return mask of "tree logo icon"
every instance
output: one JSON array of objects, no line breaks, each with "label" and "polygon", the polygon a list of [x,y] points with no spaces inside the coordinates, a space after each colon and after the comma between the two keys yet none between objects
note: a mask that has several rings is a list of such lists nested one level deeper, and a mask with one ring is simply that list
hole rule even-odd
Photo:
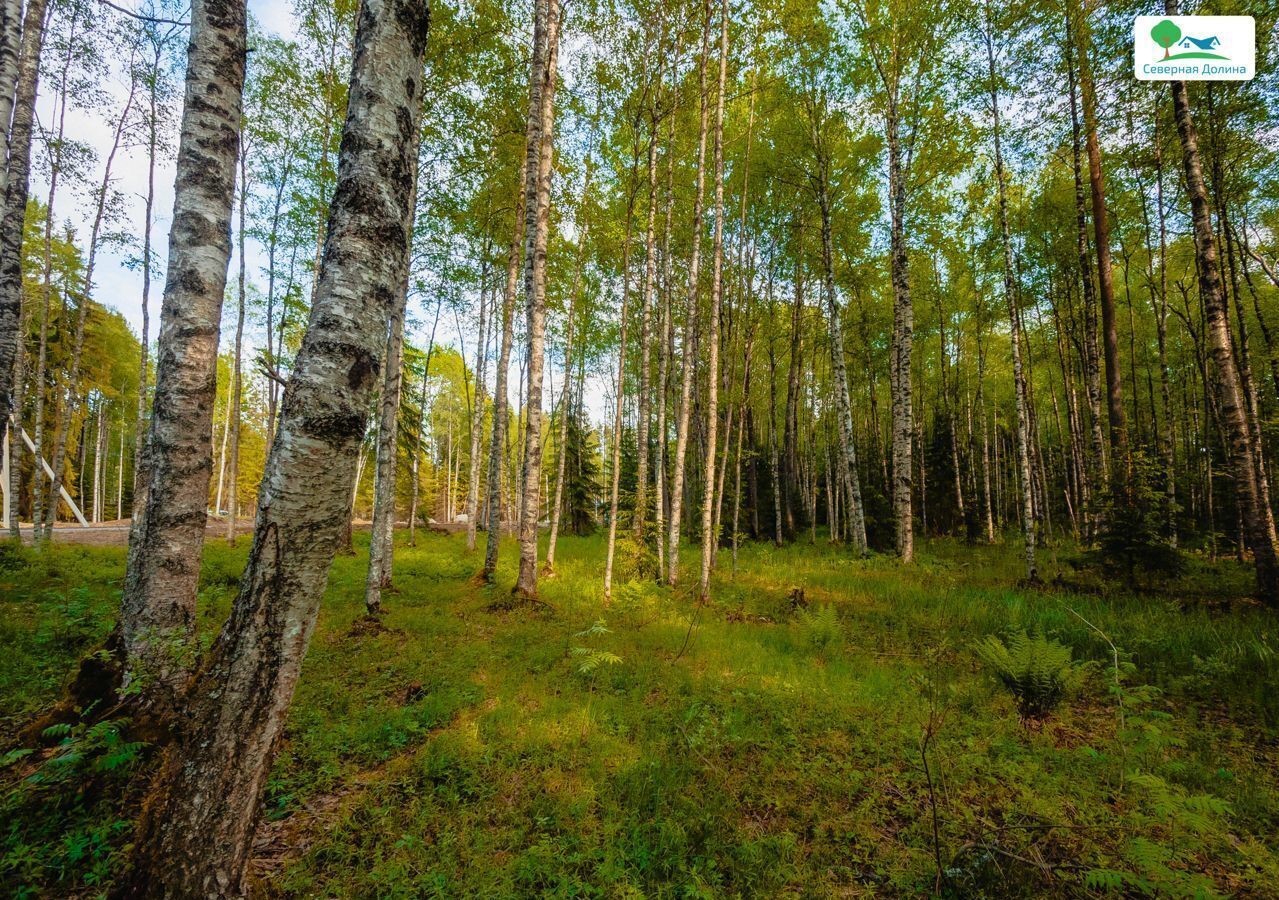
[{"label": "tree logo icon", "polygon": [[1163,19],[1154,26],[1151,31],[1151,36],[1155,43],[1164,49],[1164,59],[1168,59],[1170,55],[1170,49],[1182,36],[1181,29],[1171,20]]}]

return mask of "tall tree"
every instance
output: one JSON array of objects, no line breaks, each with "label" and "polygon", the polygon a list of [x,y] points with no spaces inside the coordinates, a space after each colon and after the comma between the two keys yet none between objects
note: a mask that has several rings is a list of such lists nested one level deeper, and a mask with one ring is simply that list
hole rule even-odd
[{"label": "tall tree", "polygon": [[20,56],[11,120],[8,126],[5,174],[7,181],[0,221],[0,428],[8,438],[10,455],[10,481],[6,491],[12,507],[9,523],[10,536],[16,540],[20,538],[18,501],[21,485],[20,457],[23,444],[16,436],[9,417],[20,417],[22,411],[23,367],[25,327],[22,306],[22,241],[28,196],[31,148],[40,63],[46,20],[47,0],[28,0],[23,20]]},{"label": "tall tree", "polygon": [[540,516],[542,445],[542,381],[543,377],[546,303],[546,267],[553,168],[554,130],[554,108],[560,20],[560,0],[536,0],[537,14],[543,17],[544,45],[543,65],[536,72],[541,81],[533,95],[537,98],[536,108],[530,101],[529,136],[536,136],[537,156],[529,155],[529,169],[536,177],[529,180],[526,198],[525,253],[525,285],[528,383],[524,416],[525,439],[519,525],[520,557],[515,593],[524,598],[535,598],[537,594],[537,527]]},{"label": "tall tree", "polygon": [[187,723],[168,750],[137,830],[126,894],[141,897],[226,897],[243,895],[244,876],[262,791],[281,736],[348,505],[357,454],[386,349],[386,322],[406,289],[413,214],[428,12],[417,0],[364,0],[361,6],[342,150],[313,314],[285,393],[280,422],[263,480],[249,562],[230,616],[190,688]]},{"label": "tall tree", "polygon": [[686,459],[691,415],[695,345],[698,327],[698,304],[705,187],[705,163],[707,136],[709,127],[708,71],[710,49],[711,11],[710,0],[705,0],[699,72],[700,117],[696,171],[696,186],[692,222],[692,241],[681,348],[682,361],[675,452],[672,462],[670,493],[670,514],[667,539],[666,583],[672,586],[677,584],[679,576],[679,543],[681,528]]},{"label": "tall tree", "polygon": [[133,522],[121,614],[118,625],[126,684],[139,678],[160,688],[154,699],[164,704],[178,690],[189,668],[195,622],[196,590],[204,538],[212,463],[212,426],[219,328],[231,248],[230,225],[235,182],[246,52],[246,14],[243,2],[193,1],[187,59],[186,90],[176,168],[174,209],[157,357],[155,396],[147,439],[149,482],[145,509]]},{"label": "tall tree", "polygon": [[712,278],[707,345],[707,367],[706,442],[704,464],[701,540],[702,554],[698,595],[700,602],[707,602],[710,597],[710,580],[714,550],[718,542],[715,511],[716,459],[718,436],[720,370],[719,365],[720,324],[722,300],[724,251],[724,114],[729,45],[729,0],[721,0],[719,66],[715,124],[714,165],[715,194],[714,209]]},{"label": "tall tree", "polygon": [[[1176,124],[1181,143],[1183,168],[1192,212],[1193,236],[1206,335],[1217,376],[1215,380],[1217,413],[1248,543],[1253,552],[1259,596],[1269,605],[1279,605],[1279,563],[1274,532],[1268,525],[1271,519],[1262,508],[1257,479],[1258,461],[1255,457],[1242,385],[1236,360],[1209,201],[1200,155],[1198,134],[1193,117],[1186,82],[1172,79],[1170,85]],[[1178,14],[1178,0],[1165,0],[1168,15]]]}]

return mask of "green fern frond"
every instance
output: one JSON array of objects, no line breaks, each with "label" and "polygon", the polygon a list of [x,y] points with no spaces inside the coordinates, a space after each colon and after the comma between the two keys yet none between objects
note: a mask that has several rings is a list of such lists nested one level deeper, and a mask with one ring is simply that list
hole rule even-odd
[{"label": "green fern frond", "polygon": [[1043,719],[1059,704],[1080,673],[1080,667],[1074,662],[1072,649],[1037,633],[1029,634],[1023,630],[1009,635],[1005,643],[991,634],[973,644],[973,653],[990,668],[997,678],[1016,697],[1020,714],[1025,720]]}]

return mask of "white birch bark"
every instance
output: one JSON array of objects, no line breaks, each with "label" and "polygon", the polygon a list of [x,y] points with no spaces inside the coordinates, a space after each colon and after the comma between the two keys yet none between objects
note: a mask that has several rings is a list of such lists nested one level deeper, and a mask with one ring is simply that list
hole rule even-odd
[{"label": "white birch bark", "polygon": [[48,0],[28,0],[23,21],[20,57],[12,117],[8,133],[7,182],[0,225],[0,427],[9,437],[10,463],[8,488],[13,510],[9,520],[10,536],[15,540],[20,539],[18,509],[21,484],[21,456],[25,448],[10,427],[10,414],[21,417],[25,371],[23,339],[26,329],[22,303],[22,273],[21,246],[28,195],[32,133],[41,53]]},{"label": "white birch bark", "polygon": [[[531,180],[526,212],[525,294],[527,309],[527,345],[528,387],[524,413],[525,433],[519,532],[520,556],[515,594],[525,598],[535,598],[537,594],[537,527],[540,516],[540,490],[542,455],[542,393],[546,296],[546,267],[553,164],[553,132],[560,11],[559,0],[545,0],[545,54],[538,94],[539,103],[537,128],[538,148],[535,184]],[[530,136],[534,131],[534,124],[530,115]]]},{"label": "white birch bark", "polygon": [[345,130],[316,296],[307,331],[285,391],[280,421],[262,482],[251,554],[232,612],[191,687],[184,729],[167,749],[135,838],[127,894],[144,897],[239,897],[244,891],[244,875],[261,795],[282,732],[347,511],[356,459],[386,348],[386,323],[405,289],[409,260],[427,24],[427,8],[416,0],[362,0]]},{"label": "white birch bark", "polygon": [[184,107],[176,169],[174,210],[158,346],[155,395],[148,438],[148,484],[146,507],[133,523],[119,629],[127,684],[139,674],[154,678],[164,693],[177,689],[188,669],[185,649],[194,635],[196,590],[204,538],[212,460],[212,425],[219,330],[231,247],[230,224],[235,182],[245,64],[246,20],[244,4],[233,0],[195,0],[192,6]]}]

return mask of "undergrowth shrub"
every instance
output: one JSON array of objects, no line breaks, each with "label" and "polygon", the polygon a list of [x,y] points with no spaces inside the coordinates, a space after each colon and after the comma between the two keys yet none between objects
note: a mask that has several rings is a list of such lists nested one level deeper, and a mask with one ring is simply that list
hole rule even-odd
[{"label": "undergrowth shrub", "polygon": [[805,645],[820,655],[824,655],[833,647],[839,645],[842,641],[844,632],[834,604],[827,603],[812,609],[798,609],[797,623]]},{"label": "undergrowth shrub", "polygon": [[150,755],[144,742],[129,739],[126,719],[106,719],[97,722],[56,723],[43,732],[44,741],[57,743],[51,754],[31,766],[37,752],[26,748],[12,750],[0,757],[0,782],[4,783],[0,804],[0,820],[9,824],[0,831],[0,893],[17,897],[80,894],[83,888],[104,888],[119,870],[132,823],[127,810],[138,802],[129,796],[140,784],[136,776]]},{"label": "undergrowth shrub", "polygon": [[1073,662],[1071,648],[1046,637],[1041,633],[1029,634],[1024,630],[1010,634],[1006,642],[990,634],[973,645],[973,651],[992,671],[997,678],[1016,698],[1019,715],[1026,721],[1043,719],[1059,705],[1068,690],[1077,684],[1082,674],[1082,667]]}]

